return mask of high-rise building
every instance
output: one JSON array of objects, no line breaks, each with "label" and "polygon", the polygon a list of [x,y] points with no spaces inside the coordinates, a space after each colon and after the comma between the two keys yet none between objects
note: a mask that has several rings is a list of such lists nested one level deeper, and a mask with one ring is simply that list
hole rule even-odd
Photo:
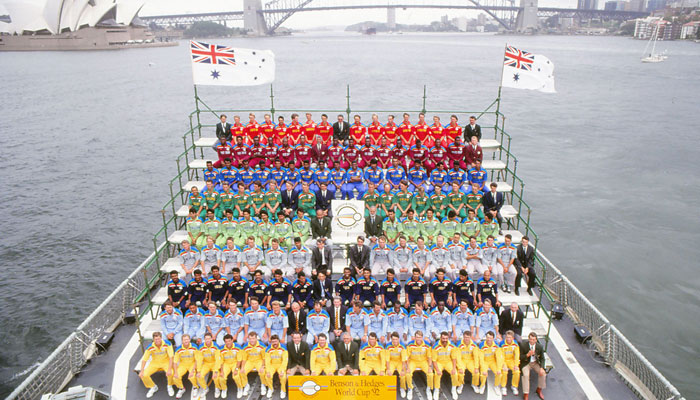
[{"label": "high-rise building", "polygon": [[652,12],[658,10],[663,9],[667,6],[666,5],[667,0],[648,0],[647,5],[647,9],[645,9],[649,12]]},{"label": "high-rise building", "polygon": [[597,5],[597,0],[578,0],[578,9],[587,10],[593,10],[598,8]]}]

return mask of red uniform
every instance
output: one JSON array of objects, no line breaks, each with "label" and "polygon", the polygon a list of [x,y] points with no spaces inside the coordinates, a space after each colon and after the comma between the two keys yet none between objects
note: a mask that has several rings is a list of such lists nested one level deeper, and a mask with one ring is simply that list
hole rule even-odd
[{"label": "red uniform", "polygon": [[279,158],[278,157],[278,148],[275,144],[271,142],[272,144],[264,148],[264,154],[265,164],[267,168],[270,168],[274,163],[275,159]]},{"label": "red uniform", "polygon": [[252,145],[253,141],[253,138],[258,136],[261,135],[261,130],[262,132],[261,126],[256,122],[258,121],[251,121],[245,128],[245,137],[244,142],[248,145]]},{"label": "red uniform", "polygon": [[241,168],[243,161],[250,160],[250,149],[246,144],[241,144],[235,146],[232,151],[233,151],[233,156],[232,165],[237,168]]},{"label": "red uniform", "polygon": [[317,125],[314,121],[310,120],[312,121],[308,121],[303,125],[302,129],[303,133],[306,138],[307,143],[314,143],[316,134],[317,132]]},{"label": "red uniform", "polygon": [[443,162],[443,164],[447,166],[447,150],[442,146],[437,146],[432,148],[429,155],[430,159],[430,169],[426,165],[426,169],[432,170],[436,167],[439,162]]},{"label": "red uniform", "polygon": [[233,155],[233,149],[231,145],[227,143],[223,143],[225,144],[220,144],[215,147],[216,151],[218,155],[218,160],[213,164],[215,168],[219,168],[223,166],[223,160],[227,158],[232,159]]},{"label": "red uniform", "polygon": [[424,163],[428,157],[428,149],[422,146],[420,148],[416,146],[413,146],[409,151],[409,155],[411,159],[410,168],[411,166],[412,168],[416,161],[421,161],[419,162]]},{"label": "red uniform", "polygon": [[271,141],[274,141],[275,133],[275,125],[271,122],[266,122],[261,125],[261,129],[262,135],[261,142],[264,146],[265,145]]},{"label": "red uniform", "polygon": [[379,162],[379,167],[384,169],[389,167],[391,164],[391,160],[393,153],[392,149],[388,147],[384,147],[380,146],[380,147],[376,148],[376,157]]},{"label": "red uniform", "polygon": [[356,123],[351,126],[349,132],[349,138],[354,139],[356,144],[360,144],[364,143],[366,132],[366,127],[364,126],[360,123]]},{"label": "red uniform", "polygon": [[288,145],[285,147],[286,146],[281,146],[278,150],[278,156],[281,161],[283,166],[288,167],[289,162],[295,161],[294,160],[295,153],[294,148]]},{"label": "red uniform", "polygon": [[376,158],[376,151],[374,147],[365,145],[359,149],[360,155],[360,160],[358,166],[361,168],[369,167],[370,163],[372,159]]},{"label": "red uniform", "polygon": [[430,133],[430,136],[434,141],[441,140],[443,145],[447,145],[445,138],[444,128],[442,125],[438,124],[433,124],[428,128]]},{"label": "red uniform", "polygon": [[295,146],[294,150],[295,154],[297,168],[301,168],[303,161],[311,161],[311,147],[306,144],[302,145],[300,144]]},{"label": "red uniform", "polygon": [[427,124],[419,122],[418,124],[414,126],[414,131],[415,139],[419,139],[426,148],[430,149],[434,146],[435,140],[431,136],[429,128]]},{"label": "red uniform", "polygon": [[274,131],[274,144],[278,146],[282,146],[282,138],[286,137],[288,133],[288,127],[284,124],[279,124],[275,126]]},{"label": "red uniform", "polygon": [[403,144],[410,146],[414,144],[414,126],[409,123],[404,122],[397,128],[398,135],[402,140]]},{"label": "red uniform", "polygon": [[317,125],[317,134],[320,135],[322,140],[324,144],[329,145],[331,142],[333,131],[333,127],[330,123],[326,122],[321,122],[321,123]]},{"label": "red uniform", "polygon": [[299,143],[299,139],[303,132],[302,133],[303,128],[301,124],[295,124],[293,121],[289,126],[287,130],[290,145],[293,146],[297,145]]},{"label": "red uniform", "polygon": [[383,128],[383,134],[382,132],[383,137],[387,138],[388,142],[389,145],[393,145],[396,144],[397,132],[397,127],[395,123],[387,123]]},{"label": "red uniform", "polygon": [[258,166],[261,161],[264,161],[265,157],[265,147],[261,145],[255,146],[254,144],[250,149],[250,161],[249,165],[252,166]]},{"label": "red uniform", "polygon": [[344,153],[344,157],[345,161],[344,161],[342,166],[344,169],[348,169],[353,161],[359,161],[360,154],[358,149],[354,146],[349,146],[345,149]]},{"label": "red uniform", "polygon": [[404,169],[408,170],[408,164],[407,158],[408,154],[408,150],[402,146],[403,147],[394,146],[393,150],[392,151],[392,156],[393,158],[397,158],[399,160],[399,164],[403,166],[405,168]]},{"label": "red uniform", "polygon": [[371,144],[377,146],[381,145],[381,140],[383,136],[383,126],[378,122],[374,123],[374,122],[367,127],[367,132],[371,140]]},{"label": "red uniform", "polygon": [[328,160],[327,164],[329,168],[333,167],[337,164],[343,165],[344,157],[344,152],[343,146],[340,145],[336,146],[332,146],[328,148]]},{"label": "red uniform", "polygon": [[236,139],[236,137],[240,136],[245,138],[245,127],[240,123],[235,123],[231,126],[232,142],[233,143],[235,143]]},{"label": "red uniform", "polygon": [[450,164],[449,168],[453,169],[456,163],[463,169],[467,169],[467,165],[465,162],[464,146],[461,144],[457,145],[456,143],[451,143],[447,148],[447,155]]},{"label": "red uniform", "polygon": [[444,129],[444,133],[446,137],[448,145],[454,142],[456,137],[461,137],[462,135],[462,128],[458,125],[449,125]]}]

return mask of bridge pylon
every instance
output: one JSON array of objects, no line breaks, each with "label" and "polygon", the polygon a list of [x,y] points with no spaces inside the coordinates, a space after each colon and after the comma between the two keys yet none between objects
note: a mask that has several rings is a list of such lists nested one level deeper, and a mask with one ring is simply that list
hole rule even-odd
[{"label": "bridge pylon", "polygon": [[521,0],[520,5],[521,7],[518,13],[515,26],[515,32],[536,32],[538,29],[538,19],[537,15],[538,11],[538,0]]},{"label": "bridge pylon", "polygon": [[243,4],[244,8],[243,12],[244,28],[246,30],[252,35],[259,36],[264,36],[267,32],[267,26],[262,11],[263,9],[261,0],[244,0]]}]

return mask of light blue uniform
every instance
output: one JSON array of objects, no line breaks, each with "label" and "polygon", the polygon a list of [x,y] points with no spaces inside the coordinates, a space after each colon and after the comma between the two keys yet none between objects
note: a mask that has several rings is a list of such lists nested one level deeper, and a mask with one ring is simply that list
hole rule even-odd
[{"label": "light blue uniform", "polygon": [[431,332],[439,337],[442,332],[446,332],[450,333],[452,326],[452,317],[449,311],[446,307],[443,310],[443,312],[439,312],[439,310],[436,306],[430,313],[430,318]]},{"label": "light blue uniform", "polygon": [[369,314],[369,324],[368,333],[373,331],[382,342],[389,338],[387,338],[387,332],[388,320],[385,312],[380,310],[380,314],[376,315],[373,309]]},{"label": "light blue uniform", "polygon": [[173,312],[169,315],[164,309],[159,315],[161,330],[164,339],[167,339],[167,335],[172,334],[174,335],[175,346],[180,346],[183,332],[184,324],[183,316],[179,308],[173,306]]},{"label": "light blue uniform", "polygon": [[404,341],[404,336],[407,335],[407,325],[408,315],[407,311],[403,307],[398,313],[393,308],[386,311],[387,321],[387,330],[388,334],[395,332],[399,333],[401,341]]},{"label": "light blue uniform", "polygon": [[248,327],[248,333],[252,332],[256,332],[260,341],[262,341],[262,337],[266,330],[266,323],[268,311],[264,306],[259,305],[258,309],[254,310],[250,306],[244,313],[244,325]]},{"label": "light blue uniform", "polygon": [[330,327],[330,318],[327,312],[324,309],[317,313],[315,310],[307,315],[307,328],[308,332],[306,340],[309,345],[313,345],[315,337],[316,336],[322,333],[328,335]]},{"label": "light blue uniform", "polygon": [[498,315],[497,315],[492,307],[487,314],[482,308],[477,311],[476,326],[478,330],[478,338],[485,338],[487,332],[490,331],[497,335],[498,333],[497,327],[499,323]]},{"label": "light blue uniform", "polygon": [[452,317],[452,325],[458,337],[461,337],[462,333],[466,331],[471,331],[471,329],[475,324],[475,317],[471,309],[467,308],[466,312],[462,312],[459,307],[454,310]]},{"label": "light blue uniform", "polygon": [[270,338],[272,335],[276,335],[279,337],[280,343],[285,343],[287,338],[284,334],[284,330],[289,328],[288,318],[286,312],[281,309],[279,314],[275,314],[273,310],[270,310],[267,317],[266,323],[266,327],[270,329]]},{"label": "light blue uniform", "polygon": [[204,315],[205,326],[212,334],[214,339],[219,346],[221,346],[225,343],[223,338],[227,333],[225,329],[226,325],[223,312],[221,310],[217,309],[214,315],[208,312]]},{"label": "light blue uniform", "polygon": [[225,313],[224,318],[228,332],[232,335],[234,335],[234,339],[239,345],[243,345],[246,341],[244,335],[244,329],[240,329],[240,333],[236,334],[240,328],[243,328],[244,324],[244,316],[243,312],[238,308],[234,314],[229,310]]},{"label": "light blue uniform", "polygon": [[205,325],[204,314],[202,310],[198,308],[196,312],[194,313],[188,309],[185,314],[184,319],[184,333],[189,335],[192,341],[192,343],[196,343],[196,339],[200,339],[203,340],[206,329],[205,330]]},{"label": "light blue uniform", "polygon": [[431,326],[430,319],[428,315],[425,311],[420,315],[416,314],[415,310],[409,314],[407,322],[408,324],[408,333],[410,337],[414,336],[415,332],[420,331],[423,333],[424,339],[426,342],[431,343],[433,342],[432,338],[430,334],[431,330]]},{"label": "light blue uniform", "polygon": [[359,313],[355,313],[354,309],[350,309],[346,315],[346,326],[349,327],[351,338],[359,340],[365,335],[364,331],[365,327],[368,327],[370,322],[368,312],[362,308]]}]

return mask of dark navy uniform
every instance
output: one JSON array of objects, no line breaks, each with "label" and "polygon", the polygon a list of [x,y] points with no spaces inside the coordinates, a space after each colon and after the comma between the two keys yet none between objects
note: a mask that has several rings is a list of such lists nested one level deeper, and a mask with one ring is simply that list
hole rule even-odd
[{"label": "dark navy uniform", "polygon": [[185,305],[187,298],[187,285],[183,281],[178,279],[177,282],[169,280],[167,284],[167,292],[168,296],[172,299],[173,304],[181,309],[184,313],[186,309]]},{"label": "dark navy uniform", "polygon": [[384,298],[384,302],[388,307],[392,307],[396,303],[398,302],[398,297],[401,291],[400,282],[395,279],[390,283],[386,278],[381,284],[380,291]]},{"label": "dark navy uniform", "polygon": [[298,302],[303,302],[307,305],[310,304],[311,297],[312,287],[311,283],[306,279],[302,284],[298,279],[292,284],[292,289],[293,301]]},{"label": "dark navy uniform", "polygon": [[[220,275],[216,277],[212,275],[207,281],[207,289],[210,294],[211,292],[211,301],[216,302],[222,302],[224,298],[228,292],[228,279],[225,275]],[[225,308],[225,304],[219,304]]]},{"label": "dark navy uniform", "polygon": [[444,279],[441,281],[436,277],[431,280],[430,284],[430,288],[431,297],[437,302],[444,301],[445,305],[452,289],[452,283],[448,279]]},{"label": "dark navy uniform", "polygon": [[207,282],[203,279],[197,282],[196,277],[189,281],[187,292],[190,296],[190,302],[195,303],[199,302],[203,305],[208,290],[208,286]]},{"label": "dark navy uniform", "polygon": [[355,294],[359,295],[359,300],[364,303],[366,301],[373,303],[379,293],[379,283],[375,278],[371,277],[368,279],[362,278],[358,280],[355,289]]},{"label": "dark navy uniform", "polygon": [[238,303],[240,308],[245,304],[246,300],[245,296],[249,289],[248,280],[242,277],[237,281],[232,278],[228,283],[228,291],[231,299],[232,299]]},{"label": "dark navy uniform", "polygon": [[261,305],[262,305],[267,295],[267,288],[268,284],[265,280],[261,280],[259,283],[254,280],[249,283],[249,297],[256,297]]},{"label": "dark navy uniform", "polygon": [[422,277],[415,281],[413,276],[408,280],[407,280],[404,286],[405,291],[408,297],[409,304],[415,304],[416,301],[424,301],[424,294],[427,293],[428,288],[428,284]]},{"label": "dark navy uniform", "polygon": [[267,295],[270,296],[270,302],[277,300],[277,301],[281,302],[281,306],[285,306],[288,301],[288,297],[291,291],[291,287],[292,285],[290,281],[284,278],[283,278],[281,283],[274,279],[270,282],[267,288]]},{"label": "dark navy uniform", "polygon": [[496,308],[496,297],[498,286],[495,280],[491,279],[486,281],[482,278],[476,282],[477,293],[481,295],[481,300],[483,303],[486,299],[490,299],[492,305],[498,314],[499,311],[497,306]]},{"label": "dark navy uniform", "polygon": [[475,292],[474,283],[471,279],[467,277],[467,279],[463,281],[458,278],[452,283],[453,289],[452,289],[456,296],[457,304],[463,300],[467,301],[470,309],[474,310],[475,298]]},{"label": "dark navy uniform", "polygon": [[335,286],[335,290],[336,294],[340,296],[342,303],[348,306],[352,301],[353,297],[355,293],[355,286],[357,285],[357,281],[354,278],[350,277],[346,279],[345,277],[341,277],[337,282]]}]

